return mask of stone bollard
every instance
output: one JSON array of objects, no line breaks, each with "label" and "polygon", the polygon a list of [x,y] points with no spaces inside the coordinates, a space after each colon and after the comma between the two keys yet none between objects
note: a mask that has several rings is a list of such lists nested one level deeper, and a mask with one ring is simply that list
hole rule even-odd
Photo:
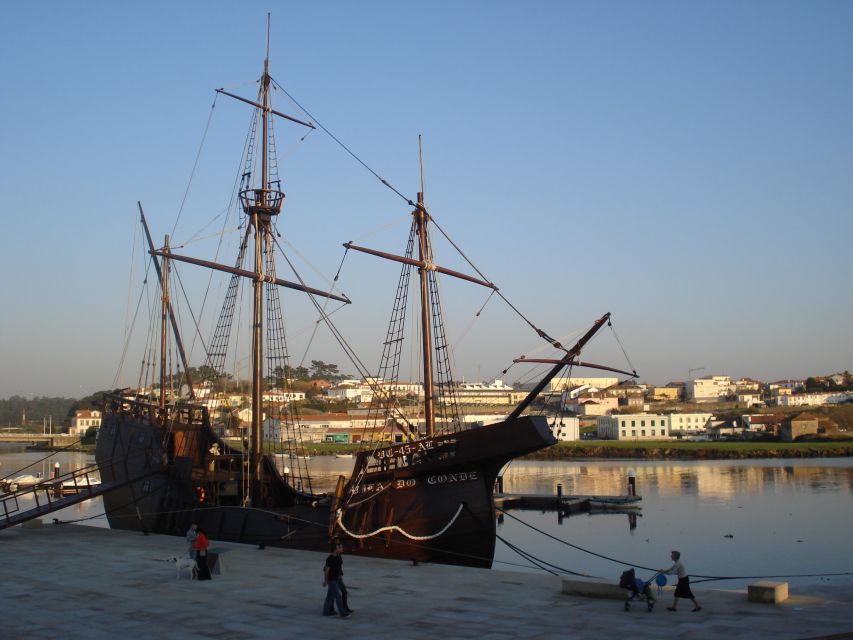
[{"label": "stone bollard", "polygon": [[748,586],[748,600],[751,602],[767,603],[776,604],[788,599],[788,582],[759,581]]}]

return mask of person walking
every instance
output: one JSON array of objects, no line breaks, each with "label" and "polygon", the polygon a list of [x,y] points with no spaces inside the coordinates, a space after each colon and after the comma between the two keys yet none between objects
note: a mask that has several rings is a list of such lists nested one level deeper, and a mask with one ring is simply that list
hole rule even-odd
[{"label": "person walking", "polygon": [[681,555],[679,551],[671,551],[671,558],[674,563],[669,569],[660,569],[658,572],[664,574],[677,575],[678,579],[674,595],[673,605],[666,608],[670,611],[676,611],[679,598],[686,598],[692,600],[694,605],[693,612],[701,611],[702,609],[691,590],[687,571],[680,559]]},{"label": "person walking", "polygon": [[343,571],[342,567],[343,557],[342,559],[343,546],[339,539],[334,539],[331,544],[331,554],[327,557],[324,569],[324,577],[323,586],[327,586],[327,592],[323,607],[323,616],[330,616],[335,615],[335,605],[337,610],[342,618],[350,617],[351,612],[344,601],[341,588]]},{"label": "person walking", "polygon": [[197,528],[197,536],[193,546],[196,552],[196,561],[198,569],[198,580],[211,580],[211,575],[207,561],[209,542],[207,537],[201,528]]}]

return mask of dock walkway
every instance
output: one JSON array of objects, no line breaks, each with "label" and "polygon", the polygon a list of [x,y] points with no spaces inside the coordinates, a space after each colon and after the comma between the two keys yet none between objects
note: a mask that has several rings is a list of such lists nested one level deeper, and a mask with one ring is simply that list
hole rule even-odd
[{"label": "dock walkway", "polygon": [[603,640],[633,638],[687,638],[691,639],[772,638],[776,640],[847,636],[833,635],[853,631],[853,588],[825,582],[793,590],[791,598],[779,606],[748,603],[745,591],[696,590],[704,611],[693,613],[684,605],[674,614],[661,605],[671,602],[668,593],[652,614],[638,608],[626,614],[618,601],[562,595],[560,577],[408,563],[347,556],[344,565],[354,615],[347,619],[321,617],[324,554],[214,542],[214,546],[224,548],[227,571],[208,582],[177,580],[175,565],[167,560],[186,551],[184,539],[82,526],[46,524],[36,528],[13,527],[0,533],[0,564],[3,574],[1,638],[125,639],[212,638],[297,638],[429,640],[436,638],[489,640],[570,638]]}]

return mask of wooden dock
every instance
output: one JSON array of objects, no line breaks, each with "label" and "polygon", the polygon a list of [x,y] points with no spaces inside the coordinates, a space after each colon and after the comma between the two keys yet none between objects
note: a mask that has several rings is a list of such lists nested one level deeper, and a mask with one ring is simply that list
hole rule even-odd
[{"label": "wooden dock", "polygon": [[496,494],[494,498],[496,507],[503,510],[533,510],[546,511],[551,510],[566,514],[607,511],[628,513],[640,511],[641,507],[638,503],[643,499],[639,496],[594,496],[526,494]]}]

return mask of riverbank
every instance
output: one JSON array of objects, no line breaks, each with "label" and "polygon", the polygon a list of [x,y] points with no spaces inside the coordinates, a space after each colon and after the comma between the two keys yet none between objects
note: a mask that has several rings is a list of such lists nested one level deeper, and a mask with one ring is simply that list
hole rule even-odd
[{"label": "riverbank", "polygon": [[661,441],[633,442],[623,441],[589,441],[563,442],[525,457],[530,460],[618,459],[689,460],[728,460],[771,458],[808,458],[853,457],[853,440],[819,442],[703,442]]},{"label": "riverbank", "polygon": [[[738,460],[745,459],[853,457],[853,439],[844,440],[793,442],[766,441],[760,442],[725,441],[715,442],[663,441],[588,441],[562,442],[522,458],[529,460],[625,459],[674,460]],[[359,450],[358,444],[319,443],[306,443],[300,449],[300,455],[316,456],[355,455]],[[94,454],[94,445],[81,445],[70,450]],[[269,442],[267,452],[275,454],[282,454],[279,444]],[[68,451],[67,447],[38,447],[38,451]],[[230,444],[239,447],[239,441],[235,440]]]}]

